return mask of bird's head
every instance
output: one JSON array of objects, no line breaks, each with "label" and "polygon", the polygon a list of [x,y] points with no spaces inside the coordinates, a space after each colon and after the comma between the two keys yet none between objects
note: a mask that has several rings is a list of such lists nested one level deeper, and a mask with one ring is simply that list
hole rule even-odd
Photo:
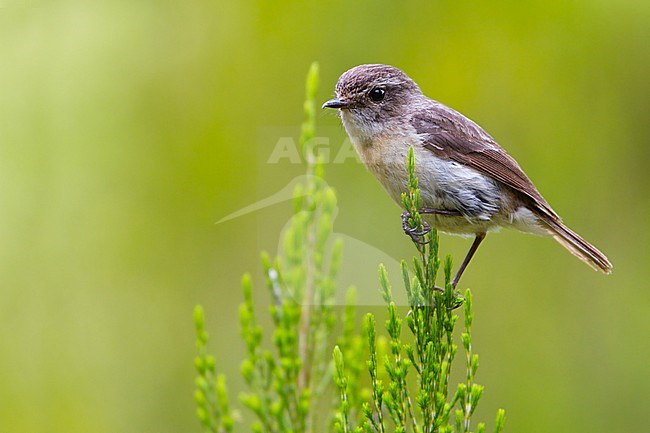
[{"label": "bird's head", "polygon": [[324,103],[322,107],[327,108],[339,109],[344,126],[351,137],[356,135],[363,139],[369,139],[393,122],[402,119],[407,113],[409,108],[422,93],[417,84],[402,71],[394,67],[381,64],[367,64],[354,67],[342,74],[336,85],[335,98]]}]

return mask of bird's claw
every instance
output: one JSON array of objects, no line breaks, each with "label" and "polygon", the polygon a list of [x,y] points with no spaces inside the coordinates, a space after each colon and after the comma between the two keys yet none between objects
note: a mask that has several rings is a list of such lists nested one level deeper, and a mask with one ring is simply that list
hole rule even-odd
[{"label": "bird's claw", "polygon": [[[402,226],[404,233],[410,237],[414,243],[421,245],[425,245],[431,242],[431,239],[426,240],[425,236],[432,230],[430,225],[426,221],[422,221],[422,230],[418,230],[409,226],[408,221],[410,217],[410,213],[405,211],[401,214],[402,220]],[[453,310],[458,308],[464,304],[464,296],[455,290],[455,284],[452,283],[453,296],[454,302],[447,310]],[[460,213],[453,211],[443,211],[424,208],[420,210],[423,213],[436,213],[451,216],[455,216]],[[445,294],[446,290],[438,286],[434,286],[433,290]]]},{"label": "bird's claw", "polygon": [[[447,310],[451,311],[456,309],[460,307],[464,304],[465,300],[465,298],[458,292],[454,290],[453,292],[454,302],[450,307],[447,307]],[[445,289],[442,288],[438,286],[434,286],[433,289],[438,292],[445,293]],[[412,314],[412,310],[410,309],[407,314],[408,317]],[[432,298],[432,302],[434,301]]]},{"label": "bird's claw", "polygon": [[[453,292],[452,294],[454,301],[454,303],[449,307],[446,308],[449,310],[454,310],[458,308],[463,305],[465,300],[461,293],[455,290],[455,288],[452,288]],[[434,286],[434,290],[440,292],[444,294],[446,292],[445,289],[438,286]]]},{"label": "bird's claw", "polygon": [[426,221],[422,221],[423,230],[418,230],[414,228],[409,227],[408,220],[410,216],[410,212],[403,212],[402,215],[402,225],[404,233],[408,235],[412,240],[415,243],[422,245],[428,244],[431,240],[424,240],[425,235],[431,232],[431,227]]}]

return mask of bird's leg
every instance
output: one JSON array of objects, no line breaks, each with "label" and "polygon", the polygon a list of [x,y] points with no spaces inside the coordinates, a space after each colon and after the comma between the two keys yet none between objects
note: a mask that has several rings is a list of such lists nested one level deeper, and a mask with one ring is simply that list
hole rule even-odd
[{"label": "bird's leg", "polygon": [[[486,236],[486,233],[478,233],[475,238],[469,250],[459,268],[451,283],[452,289],[456,298],[456,303],[452,306],[447,308],[451,310],[455,309],[459,307],[464,303],[463,295],[456,291],[456,287],[464,271],[468,265],[472,258],[476,252],[480,244]],[[445,290],[435,285],[434,290],[439,291],[444,293]]]},{"label": "bird's leg", "polygon": [[405,211],[401,214],[402,220],[402,226],[404,233],[410,236],[413,242],[422,245],[429,243],[421,239],[432,230],[429,224],[423,221],[422,224],[424,229],[420,231],[415,228],[411,228],[408,224],[408,220],[410,216],[410,213]]},{"label": "bird's leg", "polygon": [[469,250],[459,268],[455,276],[452,281],[452,288],[455,289],[464,271],[468,265],[472,258],[476,252],[480,244],[486,236],[486,233],[477,233],[475,238]]},{"label": "bird's leg", "polygon": [[[420,244],[427,244],[422,239],[425,235],[431,231],[430,225],[425,221],[422,222],[423,226],[423,230],[419,231],[408,226],[408,219],[410,215],[409,211],[402,213],[402,221],[403,231],[410,236],[413,242]],[[450,210],[426,208],[421,208],[419,211],[420,214],[434,214],[448,216],[462,216],[461,212],[454,210]]]},{"label": "bird's leg", "polygon": [[[427,242],[422,240],[425,235],[431,231],[431,227],[426,221],[422,221],[423,226],[423,230],[419,231],[408,226],[408,220],[410,216],[410,212],[404,212],[402,215],[402,221],[403,231],[410,236],[413,242],[422,245],[426,244]],[[431,214],[447,216],[462,216],[462,212],[455,210],[438,209],[428,208],[420,208],[419,213],[422,214]],[[457,280],[471,258],[478,246],[479,241],[468,254],[470,256],[463,263],[459,272],[454,280],[457,282]],[[452,309],[456,309],[462,305],[463,301],[461,300],[449,308]],[[446,289],[434,285],[433,290],[444,293]],[[455,283],[452,283],[452,287],[455,288]]]}]

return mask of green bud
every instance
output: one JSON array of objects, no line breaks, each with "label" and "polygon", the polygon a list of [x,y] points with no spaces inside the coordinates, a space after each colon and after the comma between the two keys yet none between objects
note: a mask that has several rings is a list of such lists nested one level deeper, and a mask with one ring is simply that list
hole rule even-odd
[{"label": "green bud", "polygon": [[240,323],[242,328],[248,328],[251,322],[252,316],[249,308],[248,305],[244,304],[240,304],[239,309],[239,313]]},{"label": "green bud", "polygon": [[293,358],[284,357],[280,359],[280,364],[283,369],[288,371],[292,370],[295,364]]},{"label": "green bud", "polygon": [[205,345],[209,339],[209,335],[206,331],[202,330],[198,332],[197,333],[197,339]]},{"label": "green bud", "polygon": [[445,256],[444,271],[446,287],[448,289],[449,293],[454,293],[451,289],[450,282],[451,284],[452,276],[451,278],[453,264],[452,257],[449,255]]},{"label": "green bud", "polygon": [[197,388],[198,388],[205,393],[206,392],[208,388],[208,384],[205,378],[201,376],[198,376],[195,380],[195,384]]},{"label": "green bud", "polygon": [[315,99],[317,92],[318,88],[319,70],[319,66],[318,62],[313,62],[310,66],[307,76],[306,85],[306,97],[309,101],[309,99]]},{"label": "green bud", "polygon": [[372,420],[373,418],[373,412],[369,404],[364,402],[362,405],[362,411],[364,415],[367,419]]},{"label": "green bud", "polygon": [[325,191],[324,202],[323,204],[324,210],[327,214],[331,215],[334,211],[336,207],[337,201],[336,194],[332,188],[328,187]]},{"label": "green bud", "polygon": [[259,413],[261,406],[261,402],[258,396],[253,394],[247,393],[240,395],[240,400],[242,404],[254,412]]},{"label": "green bud", "polygon": [[464,313],[465,319],[465,329],[469,332],[472,325],[473,317],[472,302],[473,300],[471,291],[467,288],[465,295]]},{"label": "green bud", "polygon": [[252,432],[255,433],[263,433],[263,427],[261,423],[257,421],[256,421],[252,423],[251,428]]},{"label": "green bud", "polygon": [[194,364],[196,369],[199,373],[203,375],[205,372],[205,364],[203,358],[199,356],[197,356],[194,361]]},{"label": "green bud", "polygon": [[204,327],[204,318],[203,309],[201,305],[196,305],[194,311],[194,318],[195,326],[197,330],[202,330]]},{"label": "green bud", "polygon": [[[314,167],[314,174],[318,180],[325,178],[324,177],[325,172],[324,167],[324,159],[323,155],[318,155],[316,163]],[[317,202],[322,203],[322,198],[319,193],[319,198],[318,196]],[[316,186],[320,188],[320,182],[318,182]],[[315,135],[315,130],[314,128],[312,134]]]},{"label": "green bud", "polygon": [[298,409],[300,413],[306,415],[309,413],[311,400],[310,397],[308,390],[307,392],[304,392],[299,401]]},{"label": "green bud", "polygon": [[253,364],[249,359],[245,359],[241,364],[240,367],[240,371],[243,378],[249,383],[253,380],[255,369],[254,365]]},{"label": "green bud", "polygon": [[412,297],[409,272],[407,264],[405,260],[401,260],[400,264],[402,275],[404,285],[407,295],[407,297],[410,303],[410,301]]},{"label": "green bud", "polygon": [[392,289],[388,278],[386,269],[384,265],[380,263],[379,268],[379,277],[382,295],[385,302],[388,303],[392,302]]},{"label": "green bud", "polygon": [[202,425],[207,426],[211,425],[210,424],[210,419],[207,412],[205,408],[201,407],[198,407],[196,411],[197,416],[199,419]]},{"label": "green bud", "polygon": [[470,334],[466,333],[462,333],[461,336],[461,338],[463,346],[468,353],[471,349],[471,338]]},{"label": "green bud", "polygon": [[269,370],[273,370],[275,367],[275,360],[274,356],[270,351],[266,350],[263,353],[263,357],[266,362],[266,363],[269,368]]},{"label": "green bud", "polygon": [[456,394],[458,395],[461,400],[465,399],[467,387],[465,384],[461,383],[460,383],[457,388]]},{"label": "green bud", "polygon": [[221,374],[216,377],[216,388],[217,394],[221,404],[222,409],[227,410],[228,408],[228,395],[225,375]]},{"label": "green bud", "polygon": [[295,214],[301,211],[304,203],[304,188],[302,184],[297,184],[294,189],[293,194],[294,214]]},{"label": "green bud", "polygon": [[460,432],[464,431],[463,426],[463,422],[464,416],[462,411],[458,409],[455,412],[455,421],[456,431]]},{"label": "green bud", "polygon": [[337,344],[334,348],[333,353],[333,357],[337,371],[341,374],[342,374],[344,368],[343,355],[338,345]]},{"label": "green bud", "polygon": [[202,406],[204,406],[206,401],[205,398],[205,394],[201,391],[197,389],[194,393],[194,397],[197,404],[197,405]]},{"label": "green bud", "polygon": [[431,400],[430,395],[426,390],[422,389],[418,395],[416,399],[418,405],[422,410],[426,410],[430,404]]},{"label": "green bud", "polygon": [[472,357],[471,362],[471,368],[472,376],[474,376],[475,375],[479,365],[479,358],[478,354],[474,354]]},{"label": "green bud", "polygon": [[252,305],[252,287],[251,278],[250,274],[246,273],[242,277],[241,283],[243,292],[244,294],[245,302],[250,305]]},{"label": "green bud", "polygon": [[234,426],[234,420],[231,416],[227,415],[224,415],[221,421],[223,426],[226,431],[230,432],[233,430]]},{"label": "green bud", "polygon": [[499,409],[496,416],[495,425],[495,433],[499,433],[503,430],[505,422],[505,412],[503,409]]},{"label": "green bud", "polygon": [[216,367],[216,362],[214,357],[210,355],[209,355],[204,358],[204,366],[207,371],[214,372]]}]

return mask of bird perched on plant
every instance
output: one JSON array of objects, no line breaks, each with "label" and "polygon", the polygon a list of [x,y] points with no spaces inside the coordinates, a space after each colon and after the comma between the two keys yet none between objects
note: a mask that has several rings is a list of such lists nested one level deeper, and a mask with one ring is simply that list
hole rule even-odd
[{"label": "bird perched on plant", "polygon": [[423,207],[420,212],[428,223],[442,232],[476,237],[452,282],[454,288],[487,233],[501,227],[507,227],[539,235],[551,235],[564,247],[593,268],[609,274],[613,266],[604,254],[565,225],[515,161],[476,123],[454,110],[424,95],[417,84],[403,72],[395,67],[379,64],[369,64],[355,67],[342,74],[336,86],[336,97],[324,104],[323,108],[338,109],[343,125],[362,161],[396,202],[401,203],[401,194],[408,190],[408,175],[405,164],[408,148],[413,147],[416,160],[415,170],[418,178]]}]

